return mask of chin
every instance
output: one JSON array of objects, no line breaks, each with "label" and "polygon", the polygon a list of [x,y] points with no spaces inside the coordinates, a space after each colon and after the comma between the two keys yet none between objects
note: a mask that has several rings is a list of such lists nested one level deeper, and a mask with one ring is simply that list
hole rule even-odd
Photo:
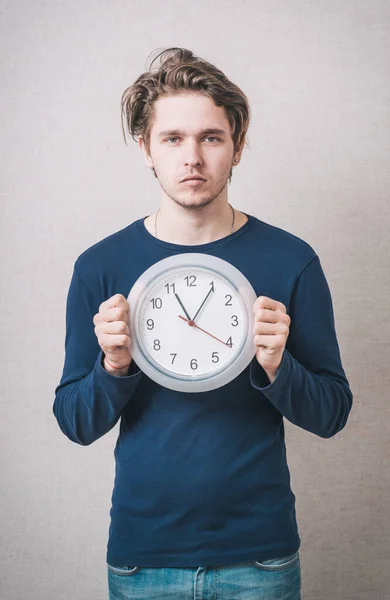
[{"label": "chin", "polygon": [[202,197],[196,198],[192,197],[175,197],[171,196],[172,199],[178,204],[184,208],[193,209],[200,209],[205,207],[211,204],[217,197],[217,195],[213,196],[208,195]]}]

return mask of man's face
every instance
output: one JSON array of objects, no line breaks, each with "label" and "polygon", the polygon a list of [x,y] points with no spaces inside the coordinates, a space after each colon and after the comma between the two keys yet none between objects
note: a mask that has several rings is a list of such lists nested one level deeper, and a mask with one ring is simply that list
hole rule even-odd
[{"label": "man's face", "polygon": [[[154,169],[157,177],[164,193],[181,206],[194,209],[206,206],[215,200],[226,188],[234,157],[240,158],[237,152],[234,156],[234,149],[230,126],[224,108],[216,106],[213,100],[206,96],[192,92],[171,96],[161,97],[154,103],[154,114],[150,136],[149,154],[141,138],[140,145],[144,150],[148,166]],[[190,176],[201,177],[202,180],[182,181]]]}]

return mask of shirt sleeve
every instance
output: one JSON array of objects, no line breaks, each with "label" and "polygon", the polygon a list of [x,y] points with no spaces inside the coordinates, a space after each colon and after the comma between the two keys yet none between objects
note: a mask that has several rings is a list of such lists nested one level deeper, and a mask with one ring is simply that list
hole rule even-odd
[{"label": "shirt sleeve", "polygon": [[66,305],[66,321],[65,358],[62,377],[55,391],[53,412],[63,433],[71,440],[82,445],[89,445],[113,428],[119,419],[124,408],[131,398],[141,377],[141,371],[133,361],[126,376],[117,377],[107,372],[102,365],[104,354],[99,345],[94,329],[93,318],[103,300],[96,297],[85,284],[78,271],[76,262],[69,288]]},{"label": "shirt sleeve", "polygon": [[250,383],[267,397],[283,416],[299,427],[325,438],[330,438],[345,426],[352,404],[353,396],[342,365],[336,333],[331,295],[326,278],[316,254],[299,276],[292,293],[289,311],[289,315],[291,319],[290,330],[282,360],[276,377],[271,384],[266,374],[255,357],[250,364]]}]

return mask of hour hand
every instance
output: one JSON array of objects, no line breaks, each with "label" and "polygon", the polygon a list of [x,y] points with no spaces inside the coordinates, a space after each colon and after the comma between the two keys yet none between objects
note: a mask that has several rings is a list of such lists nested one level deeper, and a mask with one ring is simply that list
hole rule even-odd
[{"label": "hour hand", "polygon": [[183,310],[189,322],[191,319],[188,313],[180,299],[177,293],[174,294],[179,303]]}]

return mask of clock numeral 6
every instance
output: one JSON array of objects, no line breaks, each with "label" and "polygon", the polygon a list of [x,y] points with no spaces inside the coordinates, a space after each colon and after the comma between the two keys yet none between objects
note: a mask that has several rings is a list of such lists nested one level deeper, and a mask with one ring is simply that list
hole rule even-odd
[{"label": "clock numeral 6", "polygon": [[157,297],[159,298],[153,298],[149,301],[152,303],[153,307],[153,308],[160,309],[162,306],[162,302],[161,298]]},{"label": "clock numeral 6", "polygon": [[154,350],[159,350],[161,349],[161,345],[159,340],[157,339],[154,340],[154,346],[153,344]]},{"label": "clock numeral 6", "polygon": [[212,362],[215,363],[219,362],[219,359],[218,352],[213,352],[212,355]]},{"label": "clock numeral 6", "polygon": [[152,330],[154,327],[154,323],[153,319],[148,319],[147,322],[147,326],[148,330]]},{"label": "clock numeral 6", "polygon": [[230,324],[235,327],[238,325],[238,319],[237,315],[232,315],[231,319],[232,319],[233,322]]},{"label": "clock numeral 6", "polygon": [[196,370],[198,367],[198,365],[196,359],[192,359],[190,363],[191,368],[192,370]]}]

